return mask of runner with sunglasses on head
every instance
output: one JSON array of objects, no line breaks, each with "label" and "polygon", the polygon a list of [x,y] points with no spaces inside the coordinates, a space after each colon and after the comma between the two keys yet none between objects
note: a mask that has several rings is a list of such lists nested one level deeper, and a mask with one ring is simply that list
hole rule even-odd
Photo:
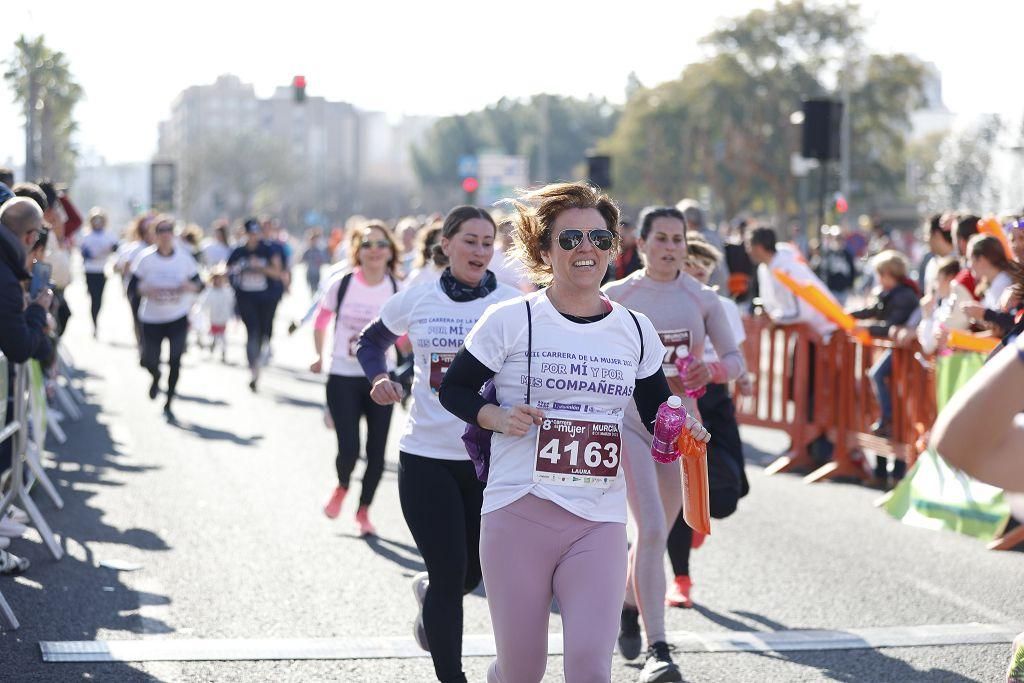
[{"label": "runner with sunglasses on head", "polygon": [[[648,316],[666,350],[661,365],[673,393],[683,398],[687,413],[698,416],[697,403],[686,392],[696,393],[711,382],[722,383],[736,378],[742,370],[742,359],[715,292],[696,281],[683,270],[687,253],[686,222],[681,211],[674,207],[647,207],[640,213],[638,246],[645,267],[622,280],[607,284],[603,289],[610,299]],[[639,678],[642,683],[683,680],[667,649],[664,618],[666,588],[664,556],[669,530],[682,508],[682,486],[680,462],[661,464],[650,457],[651,438],[647,421],[632,405],[626,410],[623,465],[630,508],[637,523],[637,536],[631,551],[630,570],[620,627],[619,650],[626,659],[634,659],[642,652],[638,617],[642,616],[648,644],[647,660]],[[720,362],[708,364],[703,361],[707,336],[721,352]],[[684,358],[690,364],[682,375],[675,363]]]},{"label": "runner with sunglasses on head", "polygon": [[248,218],[244,225],[246,241],[232,252],[227,261],[232,285],[236,293],[236,306],[247,332],[246,355],[251,374],[250,389],[256,391],[260,371],[262,351],[265,341],[269,339],[273,315],[277,304],[277,288],[272,288],[271,283],[281,278],[282,268],[281,258],[277,251],[264,241],[261,234],[262,227],[256,218]]},{"label": "runner with sunglasses on head", "polygon": [[496,225],[486,210],[472,206],[454,207],[444,221],[438,245],[449,262],[439,279],[403,290],[384,305],[379,318],[364,330],[359,340],[358,358],[373,387],[371,395],[375,402],[389,407],[402,399],[402,388],[388,376],[384,355],[400,336],[407,333],[414,353],[413,400],[405,433],[400,440],[399,491],[402,511],[427,570],[414,577],[412,589],[421,609],[413,627],[417,644],[430,651],[439,681],[466,681],[461,664],[464,594],[474,590],[481,580],[479,556],[480,513],[483,487],[458,435],[464,426],[438,403],[437,393],[445,373],[468,332],[488,307],[519,295],[515,289],[499,283],[487,268],[493,253]]},{"label": "runner with sunglasses on head", "polygon": [[[356,358],[357,342],[362,329],[379,315],[382,307],[399,290],[396,278],[397,250],[389,231],[382,223],[371,223],[352,232],[348,253],[352,271],[340,278],[336,278],[324,294],[314,328],[315,359],[309,369],[316,374],[321,373],[324,341],[331,321],[335,319],[332,360],[326,390],[327,403],[337,438],[336,468],[338,483],[323,510],[327,518],[337,518],[349,488],[351,475],[360,455],[360,418],[366,421],[366,464],[356,517],[362,536],[375,535],[375,530],[368,517],[368,511],[384,470],[385,451],[392,413],[392,405],[379,405],[370,398],[370,386]],[[394,352],[388,351],[387,367],[394,368]]]},{"label": "runner with sunglasses on head", "polygon": [[174,220],[169,216],[159,216],[153,220],[152,229],[155,236],[155,244],[141,251],[132,264],[129,293],[140,297],[139,316],[142,336],[142,363],[153,379],[148,395],[154,400],[159,392],[161,347],[164,339],[169,341],[169,371],[164,414],[169,421],[173,421],[172,403],[180,374],[181,358],[185,350],[188,330],[188,315],[193,302],[193,295],[203,289],[195,260],[189,252],[178,244],[174,232]]},{"label": "runner with sunglasses on head", "polygon": [[[623,414],[634,400],[644,423],[652,429],[658,407],[671,393],[661,367],[664,349],[650,320],[602,297],[599,284],[615,251],[619,211],[609,198],[587,184],[553,184],[523,195],[516,204],[515,250],[534,282],[548,288],[490,308],[470,333],[441,385],[441,404],[465,421],[494,431],[482,513],[480,552],[498,656],[487,673],[490,683],[540,681],[545,674],[550,606],[554,596],[562,618],[565,681],[608,681],[627,568],[625,481],[620,474]],[[493,379],[499,405],[486,402],[477,391],[487,379]],[[686,426],[699,440],[710,436],[692,417]]]}]

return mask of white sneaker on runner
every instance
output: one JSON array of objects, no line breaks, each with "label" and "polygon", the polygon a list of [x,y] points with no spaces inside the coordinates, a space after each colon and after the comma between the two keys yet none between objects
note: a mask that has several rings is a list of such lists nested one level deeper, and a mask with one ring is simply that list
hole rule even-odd
[{"label": "white sneaker on runner", "polygon": [[411,584],[413,593],[418,605],[418,613],[414,623],[414,639],[422,650],[430,652],[429,644],[427,639],[422,615],[423,603],[429,584],[429,574],[425,571],[417,574],[413,577]]}]

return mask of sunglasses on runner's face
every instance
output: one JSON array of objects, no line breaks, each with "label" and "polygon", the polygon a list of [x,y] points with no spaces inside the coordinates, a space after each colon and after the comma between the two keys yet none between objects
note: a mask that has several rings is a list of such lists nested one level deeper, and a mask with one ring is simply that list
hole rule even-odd
[{"label": "sunglasses on runner's face", "polygon": [[360,249],[368,249],[373,247],[382,248],[390,248],[390,243],[386,240],[363,240],[360,244]]},{"label": "sunglasses on runner's face", "polygon": [[173,232],[173,226],[162,225],[155,228],[155,233],[166,233]]},{"label": "sunglasses on runner's face", "polygon": [[585,231],[578,229],[564,229],[558,235],[557,240],[559,245],[563,250],[570,251],[576,248],[582,243],[585,234],[587,235],[594,246],[602,251],[606,251],[610,250],[614,242],[614,235],[610,230],[604,229],[597,229]]}]

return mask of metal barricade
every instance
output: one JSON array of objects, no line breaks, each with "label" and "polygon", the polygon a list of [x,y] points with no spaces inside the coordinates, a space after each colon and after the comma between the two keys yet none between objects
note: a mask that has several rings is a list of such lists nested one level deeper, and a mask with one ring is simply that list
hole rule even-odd
[{"label": "metal barricade", "polygon": [[[2,385],[2,400],[0,404],[3,408],[5,422],[7,411],[7,402],[23,395],[26,384],[26,374],[22,366],[16,366],[14,370],[13,387],[13,393],[8,396],[9,376],[9,365],[6,358],[0,353],[0,385]],[[15,399],[12,419],[0,429],[0,443],[12,440],[12,466],[19,458],[18,446],[19,436],[24,431],[20,428],[23,423],[19,418],[23,417],[24,410]],[[11,630],[19,629],[20,625],[12,609],[0,591],[0,613]],[[0,520],[4,516],[12,502],[4,498],[0,503]]]}]

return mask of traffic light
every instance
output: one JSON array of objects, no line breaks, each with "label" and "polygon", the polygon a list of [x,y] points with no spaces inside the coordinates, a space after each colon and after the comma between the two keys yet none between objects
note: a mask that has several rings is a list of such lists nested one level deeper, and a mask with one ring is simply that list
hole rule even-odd
[{"label": "traffic light", "polygon": [[479,187],[479,182],[477,178],[473,176],[467,176],[462,180],[461,187],[466,196],[466,203],[470,205],[474,203],[476,193]]},{"label": "traffic light", "polygon": [[295,75],[292,82],[294,101],[297,103],[301,103],[305,101],[306,93],[305,95],[306,83],[306,78],[302,75]]},{"label": "traffic light", "polygon": [[848,202],[844,196],[840,193],[837,193],[835,197],[835,211],[839,214],[844,214],[848,211],[849,207]]}]

